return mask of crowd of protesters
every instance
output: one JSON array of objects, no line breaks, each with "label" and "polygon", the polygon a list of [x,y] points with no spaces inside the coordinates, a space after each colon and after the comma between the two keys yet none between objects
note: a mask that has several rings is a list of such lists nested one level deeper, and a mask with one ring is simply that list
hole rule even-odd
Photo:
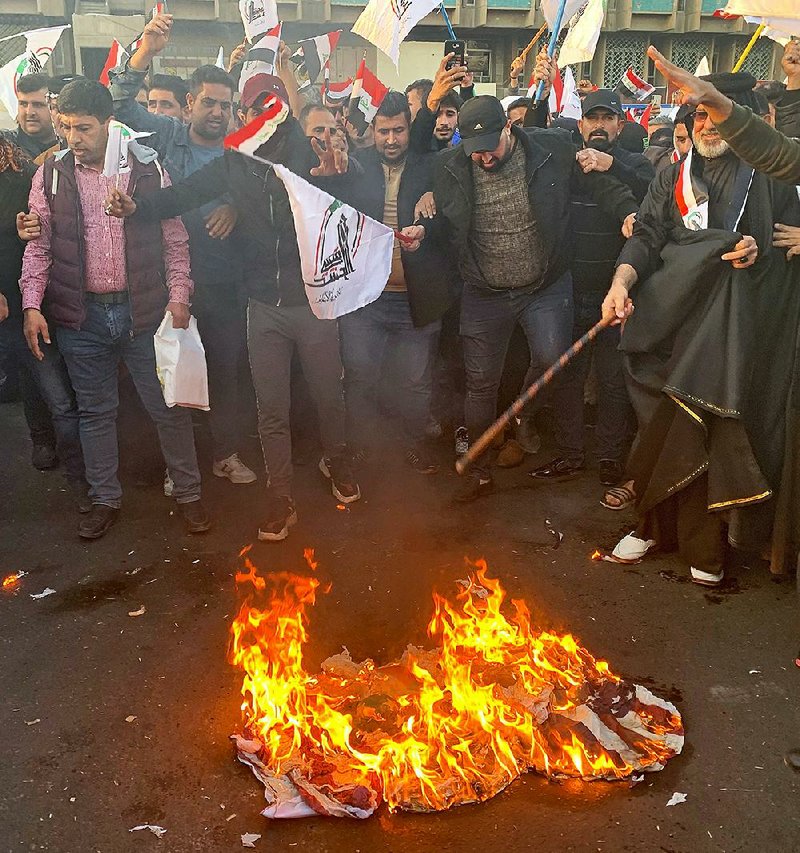
[{"label": "crowd of protesters", "polygon": [[[348,119],[345,104],[298,85],[289,47],[281,43],[274,74],[256,74],[239,90],[240,48],[227,69],[202,65],[186,80],[149,71],[171,36],[172,16],[156,15],[127,63],[111,71],[109,88],[88,79],[29,74],[19,79],[17,129],[0,137],[0,379],[19,388],[38,470],[62,466],[80,514],[79,536],[93,540],[107,533],[122,508],[117,430],[121,366],[156,428],[166,468],[162,489],[175,499],[189,533],[208,531],[192,413],[165,404],[156,370],[153,335],[168,310],[177,329],[196,317],[208,361],[212,474],[239,486],[262,480],[260,540],[282,541],[296,519],[292,465],[316,422],[319,469],[338,503],[360,500],[359,472],[387,453],[376,424],[388,417],[407,465],[423,476],[438,472],[445,442],[460,456],[518,393],[602,318],[608,321],[595,338],[458,483],[454,503],[472,502],[494,489],[493,466],[515,467],[541,448],[540,430],[550,430],[558,455],[529,472],[538,481],[565,482],[592,465],[599,477],[598,498],[609,511],[635,507],[640,523],[613,551],[618,561],[639,561],[653,546],[678,549],[697,583],[719,584],[727,545],[757,550],[781,570],[797,551],[793,449],[798,444],[796,339],[800,317],[800,205],[796,188],[755,171],[724,141],[704,105],[691,99],[674,114],[650,117],[649,134],[627,117],[620,93],[580,81],[581,120],[560,118],[518,91],[524,62],[514,61],[507,98],[476,94],[469,69],[444,58],[435,77],[386,94],[370,126],[361,133]],[[282,184],[264,160],[281,164],[399,233],[385,290],[375,301],[335,321],[314,317],[306,297],[292,212]],[[790,41],[782,61],[787,83],[760,83],[747,74],[714,74],[704,82],[789,136],[800,136],[800,41]],[[225,135],[257,118],[277,97],[291,112],[253,159],[223,146]],[[129,148],[129,171],[113,179],[103,175],[110,117],[150,136]],[[247,465],[242,453],[252,396],[267,477]],[[549,90],[558,68],[542,51],[533,76]],[[781,378],[765,402],[764,384],[777,356]]]}]

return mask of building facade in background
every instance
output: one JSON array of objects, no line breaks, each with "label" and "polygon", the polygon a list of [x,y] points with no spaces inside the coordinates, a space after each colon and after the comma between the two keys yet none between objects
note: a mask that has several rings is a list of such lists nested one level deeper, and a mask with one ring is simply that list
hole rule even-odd
[{"label": "building facade in background", "polygon": [[[730,70],[746,44],[754,28],[739,21],[723,21],[712,14],[725,0],[608,0],[604,29],[593,60],[575,71],[599,85],[614,87],[628,66],[658,86],[651,63],[644,54],[651,42],[676,63],[692,71],[705,55],[713,71]],[[126,44],[140,32],[153,0],[3,0],[0,15],[0,37],[40,26],[70,23],[49,66],[52,73],[80,72],[97,79],[113,37]],[[332,79],[351,77],[366,49],[368,63],[388,86],[401,87],[417,77],[432,76],[442,54],[446,31],[439,13],[429,15],[402,47],[399,71],[377,50],[349,32],[366,0],[298,0],[279,4],[279,15],[284,24],[284,37],[289,43],[341,27],[343,34],[332,63]],[[470,65],[482,92],[506,86],[509,65],[543,22],[538,0],[445,0],[457,36],[467,40]],[[186,77],[197,65],[215,60],[220,44],[227,53],[244,38],[236,0],[168,0],[169,11],[177,17],[173,40],[159,61],[158,70]],[[780,78],[780,46],[762,37],[743,66],[759,79]],[[25,45],[14,39],[0,43],[0,64],[10,61]]]}]

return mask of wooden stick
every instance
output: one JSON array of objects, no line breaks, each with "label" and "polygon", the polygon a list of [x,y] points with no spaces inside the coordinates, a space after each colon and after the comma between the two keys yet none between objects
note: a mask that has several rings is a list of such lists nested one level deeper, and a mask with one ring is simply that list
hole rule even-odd
[{"label": "wooden stick", "polygon": [[611,324],[613,318],[609,317],[601,320],[579,339],[548,368],[545,373],[523,392],[512,404],[475,442],[471,444],[469,450],[456,461],[456,469],[459,474],[464,474],[471,464],[484,452],[494,439],[505,427],[536,395],[545,386],[579,353],[605,328]]},{"label": "wooden stick", "polygon": [[732,70],[735,73],[740,71],[749,54],[766,27],[765,23],[761,23],[757,28]]},{"label": "wooden stick", "polygon": [[525,61],[529,52],[530,52],[538,41],[545,33],[548,27],[546,22],[537,32],[535,35],[524,49],[518,58],[519,58]]}]

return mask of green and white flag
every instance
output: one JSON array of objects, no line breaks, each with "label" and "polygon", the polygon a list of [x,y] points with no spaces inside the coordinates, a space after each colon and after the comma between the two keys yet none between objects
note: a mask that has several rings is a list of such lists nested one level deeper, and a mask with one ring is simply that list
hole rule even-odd
[{"label": "green and white flag", "polygon": [[128,163],[128,151],[130,144],[137,139],[150,136],[149,132],[136,132],[119,121],[112,119],[109,125],[108,137],[103,174],[106,178],[130,172],[130,167]]},{"label": "green and white flag", "polygon": [[280,164],[273,164],[274,171],[286,188],[293,214],[305,290],[312,311],[319,319],[333,319],[356,310],[374,301],[383,291],[390,274],[394,241],[394,230],[369,217],[314,186]]},{"label": "green and white flag", "polygon": [[62,33],[70,25],[63,25],[55,27],[43,28],[23,32],[4,37],[0,42],[23,36],[26,40],[26,51],[16,57],[0,69],[0,98],[10,115],[15,118],[18,110],[17,85],[19,78],[27,74],[43,72]]}]

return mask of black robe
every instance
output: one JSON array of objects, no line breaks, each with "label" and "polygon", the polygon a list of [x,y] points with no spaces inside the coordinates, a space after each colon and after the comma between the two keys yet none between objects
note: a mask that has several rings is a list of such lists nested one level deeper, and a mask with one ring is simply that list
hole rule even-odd
[{"label": "black robe", "polygon": [[[695,232],[684,228],[674,197],[678,165],[659,173],[639,214],[635,233],[618,260],[634,265],[642,281],[631,294],[637,309],[623,331],[622,340],[631,395],[640,422],[640,433],[629,462],[629,473],[636,482],[637,509],[647,530],[647,516],[682,490],[703,479],[708,513],[725,513],[729,542],[743,549],[762,549],[768,543],[785,467],[785,413],[790,389],[800,308],[800,266],[771,247],[773,222],[800,222],[800,208],[795,190],[754,173],[731,154],[709,161],[694,157],[695,167],[709,194],[709,229]],[[745,233],[754,236],[759,246],[759,260],[750,270],[738,270],[720,259]]]}]

